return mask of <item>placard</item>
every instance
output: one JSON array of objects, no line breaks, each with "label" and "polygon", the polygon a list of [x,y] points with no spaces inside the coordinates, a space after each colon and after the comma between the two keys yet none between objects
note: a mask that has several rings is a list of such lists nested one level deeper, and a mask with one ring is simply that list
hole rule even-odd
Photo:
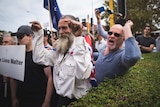
[{"label": "placard", "polygon": [[0,74],[22,81],[24,81],[24,76],[25,60],[25,45],[10,45],[6,46],[0,46]]}]

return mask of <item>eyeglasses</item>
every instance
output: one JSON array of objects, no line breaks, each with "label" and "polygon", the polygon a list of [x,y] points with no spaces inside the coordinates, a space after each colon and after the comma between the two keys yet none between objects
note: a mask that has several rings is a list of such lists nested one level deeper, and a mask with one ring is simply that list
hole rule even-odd
[{"label": "eyeglasses", "polygon": [[17,39],[22,40],[20,39],[24,39],[22,38],[27,34],[22,33],[21,34],[17,34]]},{"label": "eyeglasses", "polygon": [[114,34],[115,37],[120,37],[121,35],[119,33],[115,33],[110,31],[108,31],[108,35],[110,35]]}]

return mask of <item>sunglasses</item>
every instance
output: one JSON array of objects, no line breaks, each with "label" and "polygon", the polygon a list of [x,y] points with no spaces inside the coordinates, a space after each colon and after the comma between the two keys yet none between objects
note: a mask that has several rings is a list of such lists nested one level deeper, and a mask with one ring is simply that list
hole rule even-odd
[{"label": "sunglasses", "polygon": [[108,35],[110,35],[114,34],[115,37],[120,37],[121,35],[119,33],[115,33],[110,31],[108,31]]},{"label": "sunglasses", "polygon": [[17,34],[17,39],[22,40],[20,39],[24,39],[22,38],[27,34],[21,33],[19,34]]}]

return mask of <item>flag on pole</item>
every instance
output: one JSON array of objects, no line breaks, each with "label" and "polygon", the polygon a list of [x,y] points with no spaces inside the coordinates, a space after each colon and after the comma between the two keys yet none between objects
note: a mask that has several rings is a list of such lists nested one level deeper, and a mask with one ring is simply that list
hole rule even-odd
[{"label": "flag on pole", "polygon": [[60,19],[62,16],[61,12],[58,5],[56,0],[44,0],[44,8],[48,10],[50,13],[50,14],[52,21],[53,26],[58,32],[58,23]]}]

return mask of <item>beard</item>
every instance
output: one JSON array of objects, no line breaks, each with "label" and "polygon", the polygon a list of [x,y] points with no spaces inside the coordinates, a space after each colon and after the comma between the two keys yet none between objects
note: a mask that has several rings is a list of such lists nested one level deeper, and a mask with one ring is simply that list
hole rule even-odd
[{"label": "beard", "polygon": [[72,44],[74,39],[74,35],[72,33],[70,34],[64,34],[60,35],[62,34],[59,35],[60,37],[57,42],[56,45],[57,54],[58,53],[64,54],[68,51]]},{"label": "beard", "polygon": [[122,47],[122,44],[120,43],[115,43],[112,45],[108,45],[108,48],[110,52],[112,52],[116,51]]}]

